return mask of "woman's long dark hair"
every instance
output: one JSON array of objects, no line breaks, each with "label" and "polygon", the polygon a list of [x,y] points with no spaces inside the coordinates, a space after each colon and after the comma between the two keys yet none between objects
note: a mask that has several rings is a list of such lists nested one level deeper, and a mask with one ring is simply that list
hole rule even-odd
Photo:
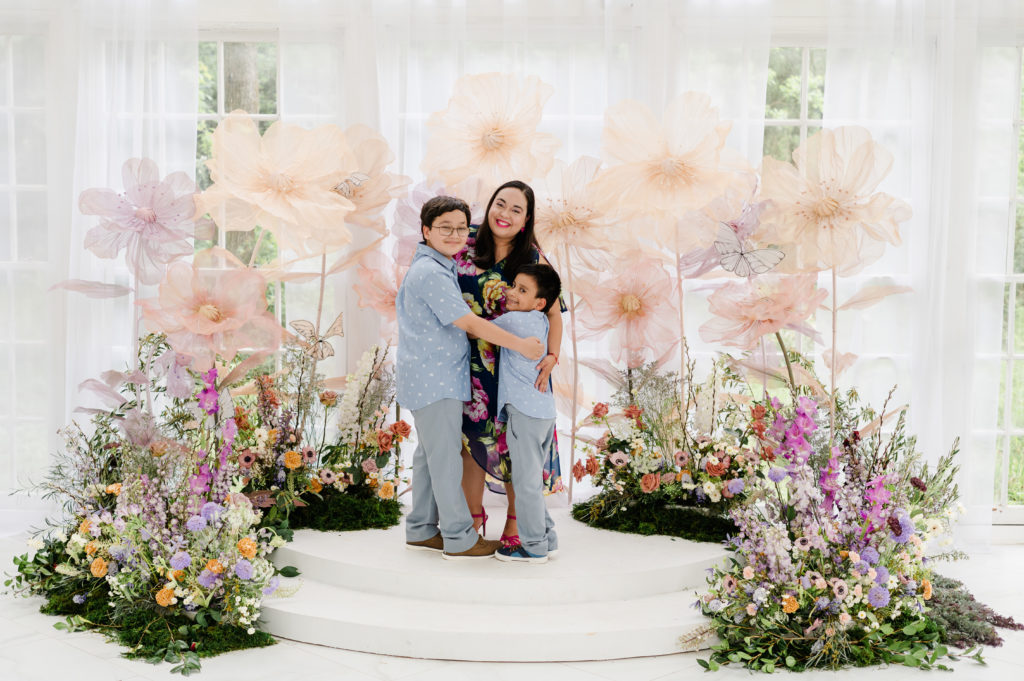
[{"label": "woman's long dark hair", "polygon": [[532,249],[540,250],[534,235],[535,196],[532,188],[522,181],[514,180],[505,183],[496,189],[488,202],[482,223],[477,230],[473,262],[479,269],[490,270],[495,264],[495,242],[489,223],[489,213],[498,193],[507,188],[516,188],[523,192],[527,201],[527,215],[523,230],[514,237],[511,249],[505,259],[504,278],[509,281],[513,279],[521,266],[532,262]]}]

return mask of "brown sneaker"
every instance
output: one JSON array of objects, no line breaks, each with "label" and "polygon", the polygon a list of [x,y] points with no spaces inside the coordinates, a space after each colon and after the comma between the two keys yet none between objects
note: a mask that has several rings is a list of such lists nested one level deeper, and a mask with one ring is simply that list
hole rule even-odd
[{"label": "brown sneaker", "polygon": [[466,551],[455,553],[443,552],[442,557],[449,560],[488,558],[492,557],[501,545],[499,540],[487,540],[479,536],[475,545]]},{"label": "brown sneaker", "polygon": [[442,535],[439,533],[429,539],[416,542],[406,542],[406,548],[410,550],[443,552],[443,540]]}]

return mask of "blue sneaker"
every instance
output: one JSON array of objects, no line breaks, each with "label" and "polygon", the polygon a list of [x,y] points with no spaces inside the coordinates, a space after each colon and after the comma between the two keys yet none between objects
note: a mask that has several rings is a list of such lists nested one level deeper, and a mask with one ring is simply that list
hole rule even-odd
[{"label": "blue sneaker", "polygon": [[549,560],[547,555],[538,556],[530,553],[520,544],[512,546],[501,546],[494,555],[498,560],[506,562],[521,562],[539,564],[545,563]]}]

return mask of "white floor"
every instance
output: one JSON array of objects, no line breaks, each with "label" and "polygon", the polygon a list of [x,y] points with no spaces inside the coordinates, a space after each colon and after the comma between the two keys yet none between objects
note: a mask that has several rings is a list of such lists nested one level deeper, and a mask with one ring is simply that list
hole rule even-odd
[{"label": "white floor", "polygon": [[[201,681],[285,681],[289,680],[414,681],[547,681],[672,681],[695,678],[705,674],[696,663],[697,654],[684,654],[613,661],[558,663],[478,663],[413,659],[358,653],[282,640],[278,645],[258,650],[232,653],[203,661]],[[58,619],[39,614],[39,599],[22,599],[4,595],[0,597],[0,681],[135,681],[172,678],[167,664],[156,666],[120,658],[120,649],[91,631],[71,634],[52,629]],[[942,573],[964,580],[979,599],[996,607],[998,611],[1024,621],[1024,545],[1001,545],[968,561],[942,565]],[[1005,645],[985,650],[986,666],[968,660],[954,664],[956,678],[963,681],[1016,681],[1024,678],[1024,632],[1001,631]],[[800,678],[807,680],[861,678],[866,672],[886,680],[922,679],[921,671],[900,667],[808,673]],[[12,572],[11,556],[25,551],[25,533],[11,527],[10,516],[0,522],[0,573]],[[747,678],[746,669],[726,667],[707,679]],[[501,606],[494,606],[494,617],[501,618]]]}]

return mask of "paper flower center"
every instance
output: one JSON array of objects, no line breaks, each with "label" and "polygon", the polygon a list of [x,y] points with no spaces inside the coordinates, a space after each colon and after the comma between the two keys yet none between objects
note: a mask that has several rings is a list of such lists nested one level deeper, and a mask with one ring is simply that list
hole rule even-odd
[{"label": "paper flower center", "polygon": [[506,136],[499,128],[493,128],[481,135],[481,143],[486,150],[491,151],[497,150],[504,144]]},{"label": "paper flower center", "polygon": [[839,212],[840,206],[839,202],[834,197],[825,197],[814,206],[813,211],[818,218],[830,218],[834,216]]},{"label": "paper flower center", "polygon": [[620,300],[620,308],[625,315],[637,315],[642,309],[642,302],[635,294],[625,294]]},{"label": "paper flower center", "polygon": [[574,226],[579,221],[572,211],[567,211],[558,215],[556,222],[556,227],[563,228]]},{"label": "paper flower center", "polygon": [[134,212],[134,216],[141,221],[147,223],[153,223],[156,219],[156,213],[151,207],[140,207]]},{"label": "paper flower center", "polygon": [[294,180],[289,176],[283,173],[275,172],[267,175],[266,180],[267,185],[274,191],[281,193],[288,193],[294,188],[295,184]]},{"label": "paper flower center", "polygon": [[676,186],[680,184],[691,184],[695,178],[695,170],[683,160],[675,157],[667,157],[653,162],[649,165],[648,172],[651,180],[666,186]]},{"label": "paper flower center", "polygon": [[200,306],[198,310],[199,314],[212,322],[218,322],[223,319],[223,315],[216,305],[211,303],[207,303]]}]

